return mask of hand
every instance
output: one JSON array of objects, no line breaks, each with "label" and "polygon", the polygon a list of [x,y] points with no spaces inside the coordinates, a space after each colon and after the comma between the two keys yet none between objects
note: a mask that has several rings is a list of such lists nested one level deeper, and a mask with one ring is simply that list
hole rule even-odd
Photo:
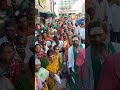
[{"label": "hand", "polygon": [[59,72],[58,70],[57,75],[60,75],[60,71]]},{"label": "hand", "polygon": [[47,85],[49,81],[48,80],[44,81],[46,82]]},{"label": "hand", "polygon": [[50,77],[53,78],[54,78],[54,73],[50,73]]}]

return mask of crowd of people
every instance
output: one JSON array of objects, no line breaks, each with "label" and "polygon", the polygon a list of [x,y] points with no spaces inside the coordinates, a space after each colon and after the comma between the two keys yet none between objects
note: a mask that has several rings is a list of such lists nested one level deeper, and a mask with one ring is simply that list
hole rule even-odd
[{"label": "crowd of people", "polygon": [[[82,17],[78,19],[75,20],[75,14],[73,19],[69,15],[67,18],[63,16],[53,22],[49,23],[46,23],[36,24],[36,28],[35,33],[36,38],[35,47],[36,45],[35,52],[35,60],[37,60],[35,64],[35,75],[37,79],[36,84],[37,90],[39,90],[39,88],[43,88],[46,90],[62,90],[71,88],[69,89],[72,90],[79,90],[83,89],[82,84],[81,76],[80,71],[81,73],[81,69],[84,65],[85,53],[85,22],[84,17]],[[46,70],[46,73],[48,70],[49,74],[45,79],[44,82],[41,80],[41,74],[45,72],[41,72],[41,68],[47,69]],[[37,83],[41,83],[37,81],[41,81],[42,85],[41,85]]]},{"label": "crowd of people", "polygon": [[66,89],[71,90],[120,90],[120,59],[119,61],[120,55],[120,22],[119,17],[120,15],[118,11],[120,11],[120,0],[88,0],[85,2],[86,6],[86,12],[85,17],[79,16],[77,19],[75,14],[74,18],[69,16],[67,18],[63,16],[59,17],[59,19],[54,20],[51,22],[45,22],[40,21],[40,23],[35,23],[35,11],[34,2],[31,0],[24,0],[18,5],[16,4],[15,0],[11,0],[11,5],[7,5],[7,0],[1,0],[2,4],[0,6],[3,10],[6,6],[8,11],[9,15],[5,17],[0,17],[3,22],[4,26],[4,34],[0,39],[0,90],[58,90],[62,90]]},{"label": "crowd of people", "polygon": [[[35,11],[35,3],[29,0],[22,0],[22,2],[18,4],[19,3],[15,2],[19,0],[8,0],[12,2],[9,4],[11,5],[4,5],[7,4],[7,1],[7,0],[1,0],[1,1],[0,4],[1,4],[1,2],[6,2],[4,4],[0,5],[1,9],[0,11],[2,15],[0,16],[0,20],[2,20],[2,25],[4,26],[1,30],[5,32],[1,35],[0,42],[0,90],[34,90],[34,75],[35,59],[34,52],[35,44],[34,46],[35,40],[35,35],[34,37],[35,29],[35,19],[34,21],[35,16],[33,12]],[[4,17],[1,16],[4,15]],[[6,12],[8,13],[3,13]],[[19,9],[18,7],[19,5]],[[1,26],[1,22],[0,24]]]},{"label": "crowd of people", "polygon": [[[42,46],[46,46],[46,50],[44,47],[43,50],[44,51],[52,49],[55,55],[56,51],[54,48],[53,43],[56,39],[57,40],[56,45],[59,46],[59,54],[62,59],[64,63],[61,68],[62,69],[57,69],[56,68],[57,72],[52,73],[52,77],[48,76],[54,79],[56,83],[55,82],[54,87],[58,88],[55,75],[56,73],[60,76],[59,72],[60,73],[62,73],[64,77],[64,73],[63,72],[65,68],[66,70],[66,85],[69,85],[70,89],[71,90],[119,90],[120,88],[119,84],[120,76],[119,72],[120,72],[119,62],[120,50],[120,23],[119,16],[120,4],[120,0],[87,0],[85,4],[86,4],[85,11],[86,11],[85,18],[85,22],[80,20],[81,22],[79,23],[72,19],[59,19],[57,23],[58,27],[54,22],[51,26],[51,24],[45,25],[45,27],[40,26],[41,31],[42,29],[41,37],[41,41],[46,38],[46,45],[40,45]],[[56,64],[52,66],[51,70],[46,67],[42,66],[43,63],[42,63],[44,59],[41,59],[41,67],[45,68],[49,71],[50,75],[53,68],[58,64]],[[54,31],[54,34],[50,35],[49,29],[51,32]],[[64,47],[65,43],[67,43],[68,41],[68,46]],[[60,77],[61,81],[65,80],[64,79]],[[64,39],[66,35],[67,35],[67,39]],[[79,41],[79,43],[77,46],[77,41]],[[49,88],[49,81],[47,84]],[[49,55],[45,56],[49,58]],[[79,49],[76,47],[79,46]],[[78,39],[77,37],[76,35],[78,35]],[[66,66],[66,68],[62,67]],[[61,85],[63,84],[59,84],[59,86]],[[63,44],[61,42],[62,40]],[[52,37],[54,38],[49,38]],[[57,59],[52,59],[55,60]],[[47,48],[48,45],[48,49]]]},{"label": "crowd of people", "polygon": [[[34,2],[29,0],[24,0],[20,3],[16,2],[16,0],[11,0],[11,5],[6,5],[8,4],[7,0],[5,0],[1,6],[2,10],[8,12],[4,16],[6,17],[1,17],[4,26],[3,30],[5,34],[1,35],[0,42],[0,90],[4,90],[2,89],[9,90],[35,90],[33,89],[40,90],[58,90],[62,89],[71,88],[71,90],[75,89],[83,88],[79,77],[80,69],[84,63],[85,53],[85,22],[84,18],[81,19],[78,24],[78,18],[77,20],[73,20],[73,19],[69,17],[66,19],[62,18],[58,19],[51,23],[45,23],[41,24],[38,23],[37,22],[35,26],[35,11]],[[82,55],[81,59],[84,61],[80,62],[79,54],[81,57],[81,53]],[[71,58],[75,59],[73,60],[75,61],[71,61]],[[79,53],[78,55],[76,54]]]}]

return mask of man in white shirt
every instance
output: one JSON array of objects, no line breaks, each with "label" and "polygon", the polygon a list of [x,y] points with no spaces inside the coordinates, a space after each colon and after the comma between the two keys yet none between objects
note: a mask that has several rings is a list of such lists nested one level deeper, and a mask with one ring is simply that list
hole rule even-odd
[{"label": "man in white shirt", "polygon": [[43,49],[45,52],[46,54],[49,49],[45,40],[44,39],[41,43],[41,45]]},{"label": "man in white shirt", "polygon": [[52,43],[52,48],[56,45],[58,45],[60,49],[60,54],[63,59],[63,50],[62,52],[63,45],[63,41],[58,39],[55,35],[53,38],[54,41]]},{"label": "man in white shirt", "polygon": [[58,44],[59,48],[60,46],[60,51],[63,47],[63,41],[58,39],[55,35],[53,38],[54,41],[52,43],[52,47],[53,47]]},{"label": "man in white shirt", "polygon": [[80,45],[80,39],[78,35],[74,35],[72,38],[73,45],[68,49],[68,63],[69,73],[71,74],[70,85],[70,90],[78,90],[80,88],[78,83],[79,81],[78,80],[77,71],[76,60],[78,52],[79,49],[83,47]]},{"label": "man in white shirt", "polygon": [[116,42],[120,43],[120,17],[119,19],[120,15],[120,11],[119,13],[120,9],[120,0],[114,0],[114,4],[111,6],[110,7],[109,17],[108,20],[111,27],[111,41],[113,42],[118,41]]},{"label": "man in white shirt", "polygon": [[104,20],[107,21],[109,9],[109,5],[107,0],[92,0],[95,11],[95,19],[98,20],[98,19],[104,21]]},{"label": "man in white shirt", "polygon": [[75,26],[74,36],[75,35],[79,35],[80,25],[79,27],[78,23],[75,23],[76,28]]},{"label": "man in white shirt", "polygon": [[41,35],[37,35],[37,40],[35,41],[35,45],[40,44],[41,44],[42,40],[42,36]]},{"label": "man in white shirt", "polygon": [[8,41],[14,44],[15,39],[17,31],[17,24],[15,20],[13,19],[8,19],[10,20],[6,20],[4,24],[5,24],[5,37],[4,35],[1,39],[0,37],[0,45],[5,42],[9,42]]},{"label": "man in white shirt", "polygon": [[81,27],[79,30],[79,34],[81,38],[81,43],[84,44],[85,42],[85,24],[86,23],[82,22]]},{"label": "man in white shirt", "polygon": [[15,41],[16,47],[16,51],[19,56],[24,64],[28,64],[29,61],[32,55],[34,55],[32,51],[30,49],[27,43],[27,37],[23,35],[18,35],[16,38],[16,43]]}]

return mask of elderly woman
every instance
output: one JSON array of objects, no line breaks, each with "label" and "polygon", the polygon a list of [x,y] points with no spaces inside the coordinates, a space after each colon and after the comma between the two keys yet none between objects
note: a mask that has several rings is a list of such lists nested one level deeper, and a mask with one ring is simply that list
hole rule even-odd
[{"label": "elderly woman", "polygon": [[0,48],[0,77],[6,76],[4,77],[6,77],[10,80],[11,80],[14,85],[18,79],[21,72],[21,62],[20,58],[16,55],[14,48],[14,46],[10,43],[6,42],[2,44]]},{"label": "elderly woman", "polygon": [[46,68],[50,73],[50,77],[48,79],[49,90],[56,90],[57,89],[56,85],[56,81],[54,79],[54,74],[57,74],[62,71],[63,68],[62,67],[63,61],[59,53],[59,46],[55,45],[54,48],[54,52],[53,54],[50,50],[50,52],[48,51],[49,62],[50,62],[46,67]]}]

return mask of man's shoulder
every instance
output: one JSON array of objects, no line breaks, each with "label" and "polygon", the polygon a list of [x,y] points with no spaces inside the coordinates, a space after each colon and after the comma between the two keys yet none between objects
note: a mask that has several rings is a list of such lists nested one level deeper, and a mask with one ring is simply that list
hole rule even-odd
[{"label": "man's shoulder", "polygon": [[91,45],[90,45],[86,48],[86,52],[89,51],[90,51],[91,47]]},{"label": "man's shoulder", "polygon": [[85,44],[81,44],[83,48],[85,48]]},{"label": "man's shoulder", "polygon": [[4,40],[8,38],[5,36],[4,36],[0,38],[0,40]]},{"label": "man's shoulder", "polygon": [[8,41],[6,36],[4,36],[0,38],[0,45],[3,43]]},{"label": "man's shoulder", "polygon": [[113,10],[117,8],[117,6],[118,5],[114,4],[110,6],[110,10]]},{"label": "man's shoulder", "polygon": [[70,46],[68,50],[69,51],[73,49],[73,46]]},{"label": "man's shoulder", "polygon": [[120,44],[119,43],[111,42],[113,46],[116,51],[116,52],[120,52]]}]

